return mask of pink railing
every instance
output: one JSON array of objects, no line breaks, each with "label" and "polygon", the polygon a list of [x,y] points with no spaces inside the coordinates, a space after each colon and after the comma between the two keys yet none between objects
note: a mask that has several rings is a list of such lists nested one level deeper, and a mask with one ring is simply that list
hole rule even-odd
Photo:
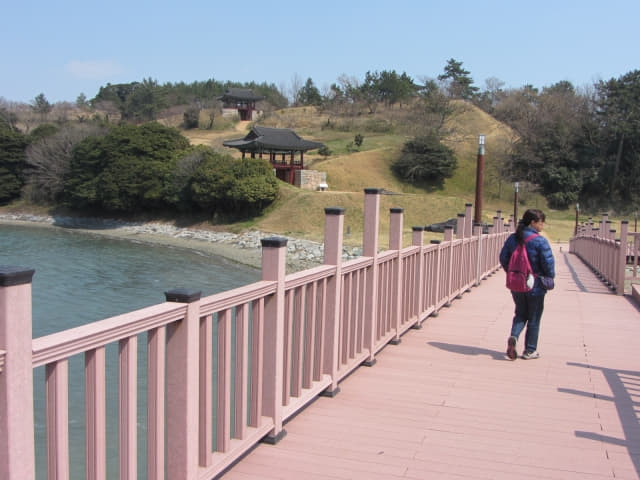
[{"label": "pink railing", "polygon": [[[402,247],[403,209],[391,209],[389,250],[380,251],[378,245],[380,189],[366,189],[363,257],[342,262],[343,208],[326,208],[324,265],[293,274],[285,275],[286,238],[263,239],[262,281],[201,299],[200,293],[182,290],[167,292],[167,302],[36,339],[31,339],[31,270],[0,267],[0,478],[10,480],[35,478],[33,406],[33,368],[45,366],[47,478],[69,479],[68,364],[71,356],[84,356],[86,479],[105,479],[107,470],[106,421],[118,421],[118,445],[119,479],[136,479],[138,472],[137,403],[147,404],[147,479],[209,479],[220,473],[258,442],[275,443],[286,434],[283,423],[318,395],[336,396],[339,381],[360,365],[374,365],[376,353],[388,343],[399,343],[401,335],[410,328],[417,328],[428,317],[499,268],[498,253],[510,230],[500,217],[487,235],[477,225],[472,233],[470,204],[458,220],[456,240],[451,229],[445,230],[444,240],[424,245],[423,227],[413,227],[412,246]],[[118,419],[106,419],[106,348],[113,343],[118,345]],[[147,398],[139,400],[137,371],[140,338],[146,342]]]},{"label": "pink railing", "polygon": [[[612,227],[607,214],[604,213],[599,227],[596,227],[592,219],[576,228],[575,236],[570,239],[570,252],[578,256],[607,284],[620,295],[625,294],[625,284],[626,280],[637,276],[637,256],[639,245],[636,234],[629,234],[628,229],[628,221],[622,221],[620,225],[620,237],[616,239],[616,231]],[[632,273],[627,274],[628,259],[633,263]]]}]

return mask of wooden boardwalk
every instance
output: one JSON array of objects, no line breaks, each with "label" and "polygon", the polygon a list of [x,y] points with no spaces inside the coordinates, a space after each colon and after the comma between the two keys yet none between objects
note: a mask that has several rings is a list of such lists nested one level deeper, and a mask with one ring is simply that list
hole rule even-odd
[{"label": "wooden boardwalk", "polygon": [[[422,330],[410,330],[397,346],[390,345],[380,352],[373,368],[361,367],[339,384],[341,391],[335,398],[319,398],[285,425],[287,436],[276,445],[261,444],[220,477],[226,480],[319,479],[362,479],[381,480],[408,479],[639,479],[640,471],[640,312],[630,298],[613,295],[567,247],[554,246],[557,274],[556,289],[548,294],[540,330],[539,359],[508,361],[504,355],[513,313],[512,299],[504,287],[504,273],[498,272],[423,323]],[[517,349],[522,350],[523,333]]]}]

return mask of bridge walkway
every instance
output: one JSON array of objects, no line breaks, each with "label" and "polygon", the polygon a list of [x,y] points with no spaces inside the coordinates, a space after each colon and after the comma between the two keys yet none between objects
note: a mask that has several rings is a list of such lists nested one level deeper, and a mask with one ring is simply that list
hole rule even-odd
[{"label": "bridge walkway", "polygon": [[341,479],[389,480],[410,479],[500,479],[527,478],[564,480],[639,479],[640,469],[640,312],[629,296],[615,296],[577,257],[568,253],[568,246],[554,245],[557,269],[556,288],[547,295],[539,342],[540,359],[508,361],[504,354],[513,312],[512,301],[504,286],[504,273],[498,272],[423,323],[423,329],[406,332],[398,346],[390,345],[378,354],[374,367],[361,367],[340,383],[340,392],[335,398],[319,398],[285,425],[287,436],[276,445],[261,444],[221,476],[224,480],[291,479],[318,480]]}]

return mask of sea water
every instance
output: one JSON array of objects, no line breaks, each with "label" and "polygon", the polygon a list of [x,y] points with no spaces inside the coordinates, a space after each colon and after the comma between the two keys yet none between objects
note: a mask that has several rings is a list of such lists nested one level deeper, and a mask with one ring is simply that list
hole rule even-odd
[{"label": "sea water", "polygon": [[[164,302],[164,292],[176,288],[202,291],[203,297],[260,280],[259,270],[232,262],[223,258],[193,250],[155,245],[111,238],[70,229],[6,225],[0,224],[0,265],[20,266],[35,269],[32,286],[33,338],[35,338],[159,303]],[[69,360],[69,426],[71,479],[84,478],[85,465],[84,448],[84,361],[82,355],[76,355]],[[107,350],[107,450],[108,465],[107,478],[117,478],[117,395],[117,345],[108,345]],[[44,397],[44,366],[34,370],[34,383],[37,478],[44,480],[46,463]],[[138,461],[139,478],[146,478],[146,370],[143,364],[147,353],[143,337],[139,340],[138,443],[140,454]]]}]

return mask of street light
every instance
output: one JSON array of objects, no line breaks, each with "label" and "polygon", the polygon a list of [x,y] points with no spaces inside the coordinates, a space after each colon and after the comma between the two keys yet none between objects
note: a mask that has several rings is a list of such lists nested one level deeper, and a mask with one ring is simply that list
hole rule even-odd
[{"label": "street light", "polygon": [[475,206],[474,223],[482,223],[481,213],[482,209],[483,184],[484,174],[485,137],[482,133],[478,138],[478,146],[476,178],[476,193]]}]

